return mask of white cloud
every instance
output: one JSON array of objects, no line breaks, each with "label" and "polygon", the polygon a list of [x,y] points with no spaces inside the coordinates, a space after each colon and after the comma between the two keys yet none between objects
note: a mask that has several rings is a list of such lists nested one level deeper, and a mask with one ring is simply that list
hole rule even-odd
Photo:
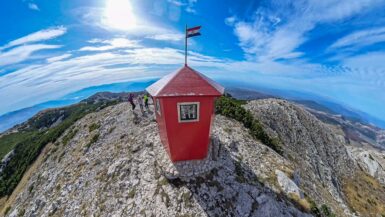
[{"label": "white cloud", "polygon": [[[184,58],[184,51],[170,48],[137,48],[118,53],[101,53],[76,57],[42,65],[33,65],[16,71],[0,78],[0,98],[8,103],[0,109],[0,113],[28,106],[48,100],[55,99],[63,95],[89,86],[147,77],[162,75],[173,70],[182,65]],[[281,75],[281,73],[288,75],[316,71],[317,66],[300,64],[292,66],[273,62],[258,63],[243,61],[240,62],[212,57],[193,52],[189,52],[189,65],[196,67],[201,67],[212,70],[218,77],[240,78],[244,72],[250,80],[250,74],[260,73]],[[170,67],[170,71],[165,70]]]},{"label": "white cloud", "polygon": [[66,33],[67,29],[62,26],[58,26],[60,27],[55,27],[42,30],[39,31],[20,38],[12,41],[2,47],[0,47],[0,51],[1,50],[12,47],[25,44],[36,42],[48,40],[58,37]]},{"label": "white cloud", "polygon": [[92,39],[86,42],[94,44],[95,43],[101,43],[104,41],[101,39],[96,38]]},{"label": "white cloud", "polygon": [[40,50],[49,49],[53,49],[61,47],[60,45],[56,45],[38,44],[31,44],[33,45],[29,45],[19,46],[5,52],[0,52],[0,66],[3,66],[18,63],[26,60],[30,57],[32,53]]},{"label": "white cloud", "polygon": [[[123,81],[153,77],[158,77],[174,70],[182,65],[184,61],[184,55],[182,50],[167,48],[138,48],[134,49],[129,49],[125,52],[115,53],[107,52],[64,59],[39,65],[31,65],[0,77],[0,98],[2,102],[6,102],[0,108],[0,114],[30,106],[46,101],[56,99],[69,93],[91,86]],[[190,53],[190,63],[195,66],[212,67],[220,61],[214,58],[194,53]]]},{"label": "white cloud", "polygon": [[186,12],[190,13],[195,14],[197,13],[196,9],[195,9],[191,7],[187,7],[186,10]]},{"label": "white cloud", "polygon": [[231,26],[234,24],[237,19],[236,16],[229,16],[231,17],[227,17],[225,20],[225,24]]},{"label": "white cloud", "polygon": [[[284,88],[302,90],[335,97],[342,100],[342,92],[358,92],[352,90],[359,90],[363,92],[373,92],[373,99],[380,99],[381,90],[385,89],[385,80],[383,75],[385,71],[382,61],[385,57],[384,53],[371,53],[347,59],[338,66],[329,67],[318,64],[311,64],[299,60],[304,54],[296,49],[308,40],[307,35],[318,24],[328,22],[340,21],[371,7],[379,7],[378,1],[367,0],[350,3],[327,0],[325,1],[294,1],[290,7],[283,1],[271,1],[274,11],[267,8],[258,10],[251,20],[243,20],[237,16],[230,17],[225,20],[226,24],[232,26],[242,48],[248,56],[248,60],[240,61],[216,58],[189,51],[189,64],[215,77],[230,80],[245,82],[252,82],[263,85],[280,85]],[[0,101],[7,102],[0,107],[0,113],[21,108],[57,98],[64,95],[86,87],[103,84],[145,78],[161,76],[182,65],[184,61],[184,51],[170,48],[145,48],[139,41],[122,38],[115,38],[110,40],[96,39],[88,40],[89,46],[78,49],[82,51],[105,51],[91,54],[82,52],[76,53],[83,55],[74,57],[67,53],[62,55],[49,58],[40,65],[31,65],[8,74],[0,76]],[[63,27],[56,27],[37,32],[13,41],[3,47],[7,52],[0,53],[0,65],[16,63],[28,59],[33,52],[43,49],[57,49],[60,45],[30,44],[42,41],[52,39],[64,34],[68,30]],[[132,35],[136,34],[153,40],[174,41],[183,39],[183,35],[169,29],[146,23],[143,27],[138,26],[133,29]],[[345,47],[377,42],[383,33],[378,29],[361,33],[357,32],[338,41],[334,46]],[[97,17],[99,26],[113,31],[100,23],[100,17]],[[182,9],[187,9],[187,1],[180,2],[184,4]],[[277,61],[277,59],[290,59],[290,61]],[[128,30],[123,35],[132,34]],[[197,1],[190,1],[193,6]],[[15,46],[20,46],[12,49],[8,49]]]},{"label": "white cloud", "polygon": [[28,7],[32,10],[40,11],[40,10],[37,4],[33,3],[29,2],[31,3],[28,3]]},{"label": "white cloud", "polygon": [[341,38],[335,42],[335,43],[330,46],[330,49],[345,48],[359,48],[364,46],[371,45],[376,43],[385,42],[385,27],[380,27],[382,28],[373,28],[354,32],[346,36]]},{"label": "white cloud", "polygon": [[195,8],[195,4],[196,4],[198,0],[188,0],[186,10],[186,12],[194,14],[198,13],[197,12]]},{"label": "white cloud", "polygon": [[[369,71],[376,71],[385,72],[385,52],[372,52],[364,54],[363,54],[347,58],[343,61],[343,64],[351,67],[357,69],[362,69],[358,71],[364,71],[368,72]],[[379,78],[374,78],[377,79]]]},{"label": "white cloud", "polygon": [[240,45],[247,55],[248,58],[260,60],[293,59],[304,55],[296,49],[308,40],[306,34],[313,29],[318,24],[334,22],[338,22],[360,13],[363,13],[374,8],[378,8],[385,4],[383,0],[344,1],[336,0],[328,0],[322,1],[308,0],[306,1],[294,1],[290,2],[284,1],[272,1],[268,3],[268,7],[262,7],[257,10],[251,21],[236,20],[232,17],[227,18],[224,22],[234,27],[234,33],[238,36]]},{"label": "white cloud", "polygon": [[178,0],[168,0],[168,2],[174,5],[179,7],[185,5],[185,4]]},{"label": "white cloud", "polygon": [[141,46],[137,40],[131,40],[124,38],[116,38],[109,40],[105,40],[103,41],[99,39],[93,39],[88,42],[95,44],[97,43],[102,44],[104,44],[101,46],[89,46],[83,47],[79,50],[82,51],[105,51],[120,48],[137,48],[141,47]]},{"label": "white cloud", "polygon": [[185,7],[185,11],[189,13],[196,14],[197,12],[195,8],[195,4],[197,3],[197,0],[186,0],[182,1],[180,0],[168,0],[168,2],[175,6],[180,7]]},{"label": "white cloud", "polygon": [[68,58],[72,56],[73,55],[68,53],[66,54],[65,54],[53,57],[47,59],[47,62],[51,63],[54,62],[63,60]]},{"label": "white cloud", "polygon": [[59,26],[60,27],[55,27],[41,30],[30,34],[12,41],[6,44],[0,48],[0,66],[4,66],[8,65],[22,62],[29,59],[33,53],[41,50],[61,48],[61,45],[52,45],[38,43],[40,44],[34,44],[34,43],[49,40],[60,36],[66,33],[67,29],[65,27]]},{"label": "white cloud", "polygon": [[[121,48],[119,52],[105,52],[62,59],[60,61],[50,62],[40,65],[30,65],[14,72],[0,77],[0,100],[5,103],[0,108],[0,114],[58,98],[72,92],[91,86],[132,80],[158,77],[171,72],[182,65],[184,61],[184,51],[171,48],[143,48]],[[370,103],[374,102],[378,106],[385,106],[381,101],[381,92],[385,87],[385,80],[383,76],[383,71],[364,67],[359,68],[359,63],[363,65],[366,60],[362,57],[350,60],[340,66],[330,67],[298,61],[293,61],[289,63],[282,63],[274,61],[257,62],[253,61],[236,61],[229,59],[221,59],[189,51],[189,65],[208,75],[213,78],[235,81],[273,88],[287,89],[305,91],[324,96],[330,96],[342,102],[346,102],[346,96],[339,93],[354,95],[358,90],[364,93],[373,92]],[[361,108],[366,105],[356,104],[363,101],[366,95],[356,95],[356,100],[349,102],[352,107]],[[368,57],[378,62],[385,57],[385,54],[374,54]]]},{"label": "white cloud", "polygon": [[160,34],[148,36],[146,38],[155,40],[164,41],[182,41],[180,40],[184,39],[184,35],[179,33],[167,33],[165,34]]}]

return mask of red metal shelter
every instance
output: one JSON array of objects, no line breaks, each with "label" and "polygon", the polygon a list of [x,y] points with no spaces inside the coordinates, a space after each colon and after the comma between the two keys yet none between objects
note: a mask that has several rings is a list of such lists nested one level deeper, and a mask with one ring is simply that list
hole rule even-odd
[{"label": "red metal shelter", "polygon": [[208,151],[210,130],[214,115],[214,104],[215,98],[220,96],[224,93],[224,88],[210,79],[191,68],[186,65],[173,73],[167,75],[146,89],[153,98],[155,105],[155,111],[161,139],[172,161],[181,161],[199,159],[204,159],[207,155]]}]

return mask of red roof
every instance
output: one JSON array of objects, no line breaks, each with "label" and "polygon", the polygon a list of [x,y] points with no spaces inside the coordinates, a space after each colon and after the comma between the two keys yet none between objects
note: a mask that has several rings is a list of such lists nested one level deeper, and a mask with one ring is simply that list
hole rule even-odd
[{"label": "red roof", "polygon": [[173,73],[167,75],[156,82],[150,86],[146,88],[147,91],[150,95],[158,97],[167,96],[221,96],[224,92],[224,88],[220,85],[209,78],[198,72],[188,66],[184,66],[178,70]]}]

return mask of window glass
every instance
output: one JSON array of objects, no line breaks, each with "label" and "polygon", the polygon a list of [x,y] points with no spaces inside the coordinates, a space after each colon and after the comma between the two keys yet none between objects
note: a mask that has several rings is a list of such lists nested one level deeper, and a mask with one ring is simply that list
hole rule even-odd
[{"label": "window glass", "polygon": [[179,117],[179,122],[188,122],[199,121],[199,103],[197,102],[193,102],[195,103],[179,103],[178,105],[179,109],[178,113]]}]

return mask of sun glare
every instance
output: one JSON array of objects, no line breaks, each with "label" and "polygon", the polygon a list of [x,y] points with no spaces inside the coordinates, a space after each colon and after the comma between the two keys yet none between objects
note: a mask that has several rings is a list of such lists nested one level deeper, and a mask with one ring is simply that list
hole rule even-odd
[{"label": "sun glare", "polygon": [[103,21],[105,25],[109,26],[109,27],[121,30],[129,30],[133,28],[137,25],[137,20],[133,11],[132,5],[130,1],[131,0],[106,0],[106,5],[104,13]]}]

